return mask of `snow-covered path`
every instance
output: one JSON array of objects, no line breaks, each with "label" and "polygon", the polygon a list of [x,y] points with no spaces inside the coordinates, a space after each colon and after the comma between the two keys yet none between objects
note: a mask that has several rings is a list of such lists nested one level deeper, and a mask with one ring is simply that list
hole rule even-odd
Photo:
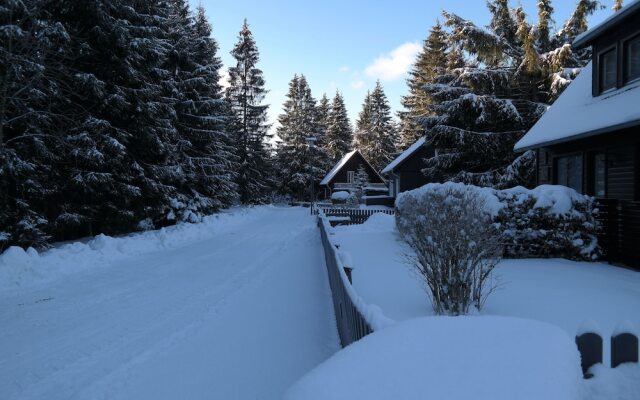
[{"label": "snow-covered path", "polygon": [[305,209],[271,207],[255,217],[219,230],[213,237],[188,243],[183,246],[119,260],[115,265],[75,273],[38,288],[0,296],[0,399],[277,399],[298,378],[339,349],[330,302],[330,297],[318,231]]}]

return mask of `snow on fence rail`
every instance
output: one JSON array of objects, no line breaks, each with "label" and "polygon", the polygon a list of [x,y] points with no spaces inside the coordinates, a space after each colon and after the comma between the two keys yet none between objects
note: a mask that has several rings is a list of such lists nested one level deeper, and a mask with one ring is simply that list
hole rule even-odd
[{"label": "snow on fence rail", "polygon": [[330,237],[332,228],[327,217],[322,210],[318,210],[318,224],[321,232],[322,242],[324,249],[326,264],[332,296],[337,327],[342,346],[345,347],[371,333],[394,322],[385,316],[379,307],[367,304],[356,292],[351,283],[342,259],[349,258],[339,250],[337,245],[332,242]]},{"label": "snow on fence rail", "polygon": [[372,215],[378,213],[382,213],[390,215],[395,215],[395,209],[361,209],[339,208],[335,207],[327,208],[320,206],[314,211],[317,213],[321,211],[328,219],[331,225],[331,226],[342,225],[356,225],[363,224]]}]

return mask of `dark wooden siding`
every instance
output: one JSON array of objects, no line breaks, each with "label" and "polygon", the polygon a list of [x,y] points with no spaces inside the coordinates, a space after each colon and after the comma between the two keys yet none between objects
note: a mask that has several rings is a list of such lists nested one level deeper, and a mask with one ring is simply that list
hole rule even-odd
[{"label": "dark wooden siding", "polygon": [[432,147],[425,146],[415,152],[400,164],[393,172],[400,178],[400,190],[401,192],[418,188],[430,182],[421,171],[425,167],[423,159],[433,157],[435,153]]},{"label": "dark wooden siding", "polygon": [[575,154],[583,154],[583,180],[582,191],[589,194],[586,181],[588,173],[588,155],[595,152],[604,152],[606,156],[606,198],[622,200],[640,200],[640,164],[639,160],[640,148],[640,127],[633,127],[614,133],[608,133],[593,137],[574,141],[546,148],[538,149],[538,170],[537,177],[539,185],[556,183],[555,160],[559,157]]},{"label": "dark wooden siding", "polygon": [[356,172],[361,164],[364,168],[369,176],[369,181],[372,183],[385,183],[380,177],[366,161],[362,155],[357,151],[337,173],[331,181],[330,184],[331,188],[336,183],[348,183],[348,171],[352,171]]}]

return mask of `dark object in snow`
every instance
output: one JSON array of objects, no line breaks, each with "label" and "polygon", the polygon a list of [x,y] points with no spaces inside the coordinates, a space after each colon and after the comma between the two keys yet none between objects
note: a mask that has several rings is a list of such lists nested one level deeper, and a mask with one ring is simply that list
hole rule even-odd
[{"label": "dark object in snow", "polygon": [[638,337],[632,333],[628,332],[623,332],[611,337],[611,367],[615,368],[621,364],[630,362],[634,363],[638,363]]},{"label": "dark object in snow", "polygon": [[603,362],[603,342],[602,338],[598,333],[592,332],[586,332],[576,336],[576,343],[581,356],[581,365],[584,376],[587,379],[593,376],[587,372],[594,365]]}]

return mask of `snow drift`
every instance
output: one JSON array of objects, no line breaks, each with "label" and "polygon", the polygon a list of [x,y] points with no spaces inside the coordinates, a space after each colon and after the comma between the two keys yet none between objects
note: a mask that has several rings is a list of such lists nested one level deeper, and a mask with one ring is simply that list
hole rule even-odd
[{"label": "snow drift", "polygon": [[428,317],[406,321],[370,335],[344,349],[312,371],[291,387],[285,396],[286,400],[391,399],[406,400],[432,398],[437,399],[514,400],[572,400],[578,398],[582,381],[579,354],[571,337],[558,328],[545,323],[521,319],[498,317]]},{"label": "snow drift", "polygon": [[121,237],[112,237],[101,234],[85,242],[75,242],[64,244],[41,253],[32,248],[25,250],[16,246],[10,247],[0,255],[0,291],[8,290],[54,280],[59,276],[87,269],[103,267],[119,260],[169,248],[174,248],[200,240],[206,240],[225,228],[233,227],[268,213],[269,207],[235,209],[206,217],[199,223],[182,223],[158,230],[133,234]]}]

